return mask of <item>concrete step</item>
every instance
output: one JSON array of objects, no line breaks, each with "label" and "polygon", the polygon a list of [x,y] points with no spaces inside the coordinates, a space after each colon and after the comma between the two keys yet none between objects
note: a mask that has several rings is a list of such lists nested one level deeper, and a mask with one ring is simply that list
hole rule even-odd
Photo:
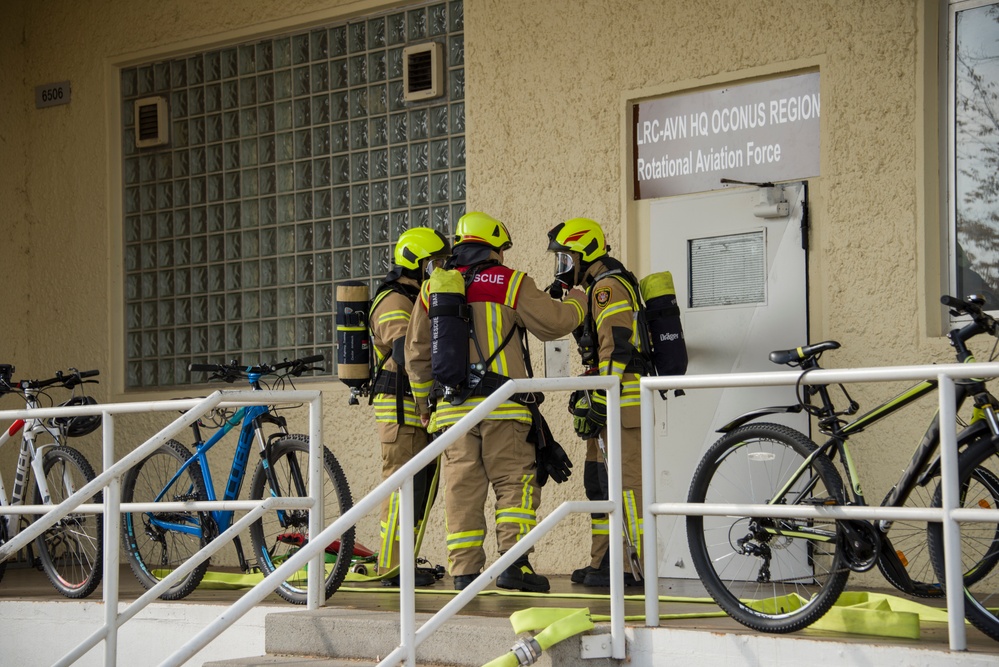
[{"label": "concrete step", "polygon": [[337,659],[301,656],[277,656],[267,655],[263,656],[217,661],[205,663],[204,667],[375,667],[378,663],[368,660],[359,660]]},{"label": "concrete step", "polygon": [[[400,638],[399,613],[336,608],[324,608],[312,611],[290,612],[269,615],[266,622],[265,641],[266,656],[208,663],[205,667],[242,667],[280,665],[311,665],[327,667],[363,667],[375,665],[398,645]],[[517,640],[508,618],[460,616],[451,619],[417,648],[417,660],[420,665],[439,667],[477,667],[507,653]],[[580,664],[582,649],[581,639],[577,636],[566,640],[546,651],[535,664],[547,667]],[[615,659],[586,660],[587,667],[611,667],[620,664]],[[417,614],[417,627],[431,617],[424,614]],[[607,628],[598,626],[593,633],[607,632]]]}]

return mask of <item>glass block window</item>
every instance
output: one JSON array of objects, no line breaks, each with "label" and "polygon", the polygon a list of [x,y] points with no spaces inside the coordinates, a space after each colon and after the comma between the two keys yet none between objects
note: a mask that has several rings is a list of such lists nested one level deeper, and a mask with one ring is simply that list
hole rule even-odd
[{"label": "glass block window", "polygon": [[755,232],[689,240],[688,246],[690,274],[689,307],[694,308],[764,303],[766,296],[766,248],[764,230]]},{"label": "glass block window", "polygon": [[[374,286],[390,268],[392,247],[401,232],[413,226],[431,226],[450,236],[465,206],[465,145],[463,10],[461,0],[408,6],[388,13],[122,69],[121,82],[126,386],[130,389],[189,385],[188,364],[237,360],[256,364],[322,352],[334,371],[334,283],[361,279]],[[403,98],[403,47],[433,40],[444,45],[446,87],[443,96],[415,103]],[[164,146],[136,149],[135,100],[160,96],[168,101],[169,142]]]}]

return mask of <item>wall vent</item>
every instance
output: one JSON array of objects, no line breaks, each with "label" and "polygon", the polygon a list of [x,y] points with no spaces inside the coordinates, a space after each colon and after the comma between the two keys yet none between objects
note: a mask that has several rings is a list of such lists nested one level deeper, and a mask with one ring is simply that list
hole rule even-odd
[{"label": "wall vent", "polygon": [[416,101],[429,99],[442,96],[444,92],[444,66],[442,45],[438,42],[429,42],[406,47],[403,52],[404,101]]},{"label": "wall vent", "polygon": [[136,147],[143,148],[159,146],[167,144],[169,139],[169,129],[167,101],[164,97],[147,97],[135,101],[135,139]]}]

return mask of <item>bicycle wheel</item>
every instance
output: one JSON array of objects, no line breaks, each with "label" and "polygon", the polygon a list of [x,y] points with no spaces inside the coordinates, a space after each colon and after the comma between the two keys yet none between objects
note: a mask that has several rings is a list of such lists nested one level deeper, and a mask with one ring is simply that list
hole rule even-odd
[{"label": "bicycle wheel", "polygon": [[[41,564],[48,578],[58,592],[69,598],[83,598],[91,594],[100,583],[103,573],[103,515],[99,513],[72,513],[63,518],[35,539]],[[43,460],[43,468],[52,506],[57,506],[96,477],[92,468],[80,452],[68,446],[57,446],[46,450]],[[41,493],[36,484],[35,504],[43,504]],[[99,493],[86,502],[101,503],[103,494]]]},{"label": "bicycle wheel", "polygon": [[[720,607],[734,619],[755,630],[774,633],[792,632],[812,624],[832,606],[845,586],[849,574],[836,521],[750,517],[714,517],[688,516],[686,522],[688,541],[692,559],[702,583]],[[841,478],[829,458],[817,456],[781,499],[774,497],[817,447],[806,436],[783,425],[768,423],[749,424],[725,434],[707,450],[693,477],[687,502],[753,504],[810,505],[840,502],[843,495]]]},{"label": "bicycle wheel", "polygon": [[[999,561],[999,524],[984,522],[962,522],[960,526],[962,562],[966,567],[964,576],[965,614],[967,620],[984,633],[999,642],[999,571],[995,568]],[[959,457],[959,506],[965,508],[999,509],[999,489],[994,484],[999,466],[995,442],[990,438],[983,438],[970,445]],[[945,565],[943,545],[943,527],[941,523],[929,523],[927,533],[929,554],[936,576],[940,582],[945,582]],[[933,500],[933,507],[942,506],[942,489],[938,488]]]},{"label": "bicycle wheel", "polygon": [[[925,522],[897,520],[890,523],[885,535],[894,553],[895,559],[885,549],[878,560],[878,566],[885,578],[897,589],[911,595],[930,598],[944,596],[944,591],[934,570],[930,556]],[[972,585],[987,574],[990,568],[982,567],[981,559],[984,555],[981,546],[983,524],[968,524],[962,527],[962,559],[964,563],[965,585]],[[978,466],[971,471],[965,497],[971,499],[973,503],[992,508],[999,507],[999,478],[985,467]],[[934,495],[940,484],[939,468],[923,485],[914,487],[901,506],[925,508],[934,506]],[[900,565],[904,570],[904,574],[897,570]]]},{"label": "bicycle wheel", "polygon": [[[309,483],[308,467],[309,439],[303,435],[285,435],[269,448],[268,465],[273,474],[274,484],[270,481],[267,470],[262,461],[256,468],[251,484],[250,497],[256,500],[272,497],[302,497],[308,495]],[[267,576],[302,546],[308,542],[309,514],[307,510],[278,510],[266,514],[250,526],[250,537],[259,568]],[[324,519],[327,526],[352,507],[351,493],[340,465],[332,453],[324,447]],[[354,541],[354,528],[352,527],[340,537],[339,552],[328,547],[326,558],[325,594],[327,598],[333,595],[348,572]],[[304,567],[287,579],[276,591],[281,597],[294,604],[305,604],[307,600],[307,573]],[[342,559],[337,554],[346,554]]]},{"label": "bicycle wheel", "polygon": [[[151,588],[194,555],[214,537],[213,524],[208,513],[169,511],[165,512],[126,512],[122,514],[124,547],[133,573],[146,590]],[[171,439],[124,475],[122,486],[122,503],[197,501],[208,500],[199,464],[194,463],[171,483],[182,464],[192,457],[185,445]],[[177,600],[187,596],[199,585],[209,565],[206,559],[190,573],[160,595],[163,600]]]}]

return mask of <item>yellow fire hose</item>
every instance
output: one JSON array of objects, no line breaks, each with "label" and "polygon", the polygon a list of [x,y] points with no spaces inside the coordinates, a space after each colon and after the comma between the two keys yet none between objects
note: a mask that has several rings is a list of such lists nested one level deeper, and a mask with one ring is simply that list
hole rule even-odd
[{"label": "yellow fire hose", "polygon": [[536,635],[519,639],[510,652],[487,663],[484,667],[518,667],[522,665],[530,665],[536,662],[544,650],[568,638],[594,628],[588,609],[529,608],[518,611],[511,615],[510,619],[516,634],[540,630]]},{"label": "yellow fire hose", "polygon": [[[948,623],[947,609],[932,607],[896,596],[870,592],[856,591],[842,593],[832,608],[810,627],[817,630],[869,636],[911,639],[920,639],[920,622]],[[536,636],[519,639],[513,651],[488,663],[488,667],[513,667],[534,662],[520,662],[534,656],[534,661],[545,650],[565,639],[592,629],[595,622],[610,622],[610,616],[590,614],[588,608],[528,608],[514,613],[510,619],[516,634],[539,631]],[[250,588],[264,578],[261,574],[233,574],[208,571],[200,587],[219,589]],[[571,600],[606,599],[607,595],[589,594],[527,593],[486,589],[478,594],[485,596],[492,595],[550,599],[557,598]],[[717,610],[661,614],[660,620],[725,617],[725,612]],[[694,598],[674,596],[659,596],[660,603],[714,604],[710,598]],[[783,608],[796,608],[806,601],[798,596],[788,596],[775,602]],[[459,591],[425,588],[414,591],[419,595],[457,595]],[[358,592],[369,591],[386,592],[385,588],[340,587],[342,591]],[[773,600],[749,602],[762,609],[775,605]],[[640,623],[645,621],[645,615],[625,616],[625,621]],[[352,574],[347,580],[376,581],[376,577],[366,577]],[[637,601],[645,599],[643,595],[627,595],[624,600]]]}]

